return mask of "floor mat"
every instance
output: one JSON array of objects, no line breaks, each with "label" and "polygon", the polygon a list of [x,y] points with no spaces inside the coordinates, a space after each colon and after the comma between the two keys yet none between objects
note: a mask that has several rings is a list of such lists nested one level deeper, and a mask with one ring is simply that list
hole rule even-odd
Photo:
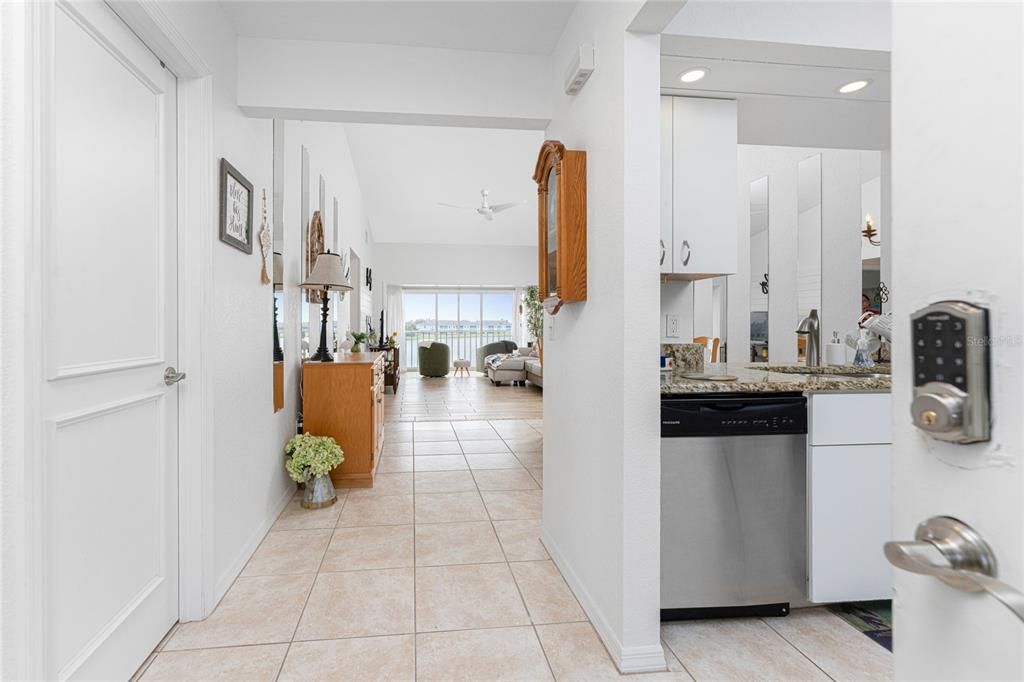
[{"label": "floor mat", "polygon": [[856,602],[833,605],[828,608],[834,612],[881,646],[892,652],[892,616],[891,601],[871,601],[869,602]]}]

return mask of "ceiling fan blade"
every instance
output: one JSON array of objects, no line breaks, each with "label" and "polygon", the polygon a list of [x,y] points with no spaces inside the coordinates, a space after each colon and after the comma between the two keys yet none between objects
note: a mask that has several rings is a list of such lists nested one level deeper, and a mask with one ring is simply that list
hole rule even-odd
[{"label": "ceiling fan blade", "polygon": [[521,205],[526,203],[526,200],[522,200],[520,201],[500,204],[492,205],[491,204],[490,209],[494,212],[498,212],[506,210],[513,207]]},{"label": "ceiling fan blade", "polygon": [[449,207],[452,208],[464,210],[477,210],[477,207],[474,207],[458,205],[442,202],[437,202],[439,206]]}]

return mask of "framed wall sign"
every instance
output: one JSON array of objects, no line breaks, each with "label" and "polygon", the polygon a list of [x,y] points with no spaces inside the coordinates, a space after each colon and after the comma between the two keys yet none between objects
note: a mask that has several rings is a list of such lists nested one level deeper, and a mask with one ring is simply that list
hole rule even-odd
[{"label": "framed wall sign", "polygon": [[253,252],[253,185],[236,169],[226,159],[221,158],[221,181],[219,231],[221,241],[249,254]]}]

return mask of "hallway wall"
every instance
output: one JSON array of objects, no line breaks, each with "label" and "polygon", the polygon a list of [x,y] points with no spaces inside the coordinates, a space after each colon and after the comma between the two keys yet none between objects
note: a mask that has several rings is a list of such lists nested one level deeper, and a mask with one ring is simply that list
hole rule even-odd
[{"label": "hallway wall", "polygon": [[[641,3],[579,3],[578,4],[556,48],[551,84],[554,97],[553,116],[545,136],[587,153],[588,301],[565,305],[556,316],[545,315],[544,488],[543,538],[546,546],[588,614],[613,659],[625,673],[664,669],[665,661],[659,640],[660,466],[658,367],[658,269],[660,146],[659,36],[626,32]],[[569,63],[573,52],[583,43],[595,46],[597,68],[578,96],[565,96],[562,65]]]},{"label": "hallway wall", "polygon": [[[286,284],[300,300],[301,292],[297,287],[302,277],[304,224],[301,191],[302,147],[306,148],[309,155],[309,215],[319,208],[320,176],[324,179],[325,199],[324,228],[326,248],[335,252],[353,250],[359,256],[359,267],[352,270],[350,277],[353,286],[365,287],[365,271],[367,267],[374,269],[372,294],[361,290],[363,310],[377,320],[385,284],[377,271],[372,232],[364,207],[362,190],[350,150],[344,124],[288,120],[283,122],[284,145],[283,213],[286,248]],[[331,319],[340,319],[342,330],[350,330],[352,296],[348,294],[340,304],[332,304]],[[313,351],[317,345],[320,314],[319,304],[315,304],[308,310]],[[300,319],[297,313],[294,319],[286,319],[291,345],[297,349],[300,330]],[[334,198],[338,200],[338,240],[334,240]]]},{"label": "hallway wall", "polygon": [[[214,464],[213,572],[215,581],[214,600],[220,600],[294,490],[283,466],[282,446],[294,431],[295,415],[294,402],[275,415],[272,397],[272,287],[261,284],[259,246],[249,255],[221,243],[215,230],[210,230],[208,238],[213,241],[213,289],[209,293],[213,310],[212,347],[205,349],[213,382]],[[234,27],[218,3],[162,2],[165,13],[213,69],[214,107],[213,140],[215,156],[209,163],[217,165],[223,156],[255,186],[254,232],[259,228],[261,190],[268,190],[268,215],[272,215],[272,121],[246,117],[237,106],[237,54]],[[286,309],[294,307],[289,299]]]},{"label": "hallway wall", "polygon": [[457,245],[397,243],[376,244],[377,268],[381,275],[391,285],[454,285],[517,286],[537,282],[537,246],[491,246],[476,244]]}]

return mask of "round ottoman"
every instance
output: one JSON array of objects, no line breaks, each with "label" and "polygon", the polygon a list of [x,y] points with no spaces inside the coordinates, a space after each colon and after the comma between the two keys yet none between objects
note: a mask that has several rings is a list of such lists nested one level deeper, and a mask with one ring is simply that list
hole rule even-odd
[{"label": "round ottoman", "polygon": [[465,376],[469,376],[469,369],[471,364],[469,360],[461,359],[454,361],[453,365],[455,369],[454,376],[459,376],[460,372],[465,374]]}]

